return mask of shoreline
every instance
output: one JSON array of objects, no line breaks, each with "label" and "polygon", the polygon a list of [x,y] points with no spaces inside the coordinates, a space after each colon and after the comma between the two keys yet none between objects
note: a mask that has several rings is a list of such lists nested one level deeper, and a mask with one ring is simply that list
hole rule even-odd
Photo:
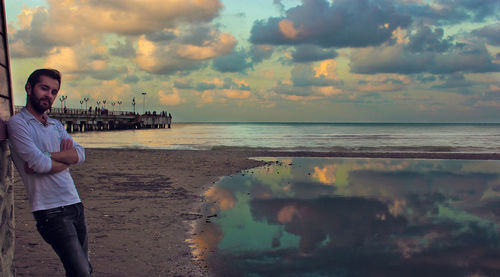
[{"label": "shoreline", "polygon": [[327,157],[350,158],[382,158],[405,159],[449,159],[472,160],[500,160],[500,153],[477,153],[455,152],[400,152],[392,151],[382,152],[384,151],[376,152],[361,152],[363,151],[355,152],[318,152],[298,151],[292,152],[276,151],[254,151],[257,152],[263,152],[267,154],[279,153],[279,156],[292,157]]},{"label": "shoreline", "polygon": [[[251,150],[174,150],[108,149],[88,148],[86,152],[86,162],[72,167],[71,171],[84,205],[89,226],[89,247],[95,276],[203,276],[206,272],[203,264],[193,261],[193,256],[186,240],[189,236],[190,228],[194,222],[204,218],[200,208],[203,203],[202,193],[223,177],[265,164],[264,162],[251,159],[257,157],[324,157],[371,158],[446,159],[500,160],[500,153],[449,153],[367,152],[294,152]],[[15,194],[16,246],[14,264],[18,276],[64,276],[64,271],[56,255],[37,233],[34,220],[29,210],[25,189],[16,171],[14,186]]]}]

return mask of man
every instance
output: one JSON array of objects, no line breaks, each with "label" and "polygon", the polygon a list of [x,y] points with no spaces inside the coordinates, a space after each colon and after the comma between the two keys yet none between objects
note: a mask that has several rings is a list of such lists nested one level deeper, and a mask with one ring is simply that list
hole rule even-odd
[{"label": "man", "polygon": [[83,206],[69,171],[70,165],[80,163],[85,160],[84,148],[72,140],[61,123],[47,116],[46,111],[50,109],[59,91],[61,83],[61,77],[59,71],[52,69],[37,69],[30,75],[25,86],[27,97],[26,107],[9,119],[7,125],[13,161],[22,178],[28,193],[31,209],[36,220],[37,230],[45,241],[51,245],[63,263],[67,276],[89,276],[92,270],[88,257],[88,248],[87,229]]}]

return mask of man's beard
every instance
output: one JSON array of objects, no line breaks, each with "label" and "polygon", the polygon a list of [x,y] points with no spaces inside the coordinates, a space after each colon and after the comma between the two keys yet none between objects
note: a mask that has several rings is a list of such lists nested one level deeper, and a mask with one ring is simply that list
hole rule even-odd
[{"label": "man's beard", "polygon": [[[35,97],[33,93],[32,93],[29,100],[31,105],[35,110],[37,112],[41,114],[42,114],[46,111],[51,108],[51,106],[50,99],[49,99],[45,97],[38,99]],[[49,104],[46,106],[40,104],[42,103],[40,103],[42,99],[45,99]]]}]

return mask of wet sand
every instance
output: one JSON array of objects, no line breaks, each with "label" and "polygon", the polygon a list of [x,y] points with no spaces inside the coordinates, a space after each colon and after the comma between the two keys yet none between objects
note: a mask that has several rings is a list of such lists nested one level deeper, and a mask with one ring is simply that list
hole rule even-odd
[{"label": "wet sand", "polygon": [[[202,193],[221,178],[265,163],[248,158],[265,156],[276,157],[292,156],[311,157],[352,157],[442,159],[463,159],[500,160],[500,155],[496,154],[418,153],[325,153],[303,152],[238,151],[218,150],[211,151],[145,150],[115,150],[87,149],[87,159],[84,164],[72,166],[71,171],[86,209],[86,214],[89,225],[89,245],[92,263],[95,271],[93,276],[119,277],[126,276],[205,276],[204,265],[193,261],[189,247],[185,241],[188,237],[191,224],[197,220],[205,220],[199,210],[203,200]],[[29,210],[26,192],[16,171],[15,178],[16,247],[14,260],[17,276],[64,276],[64,270],[56,255],[37,233],[34,220]]]}]

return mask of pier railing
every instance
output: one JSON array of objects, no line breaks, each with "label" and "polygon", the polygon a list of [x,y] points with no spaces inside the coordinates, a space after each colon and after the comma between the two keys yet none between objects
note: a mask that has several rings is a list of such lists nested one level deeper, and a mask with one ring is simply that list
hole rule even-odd
[{"label": "pier railing", "polygon": [[[63,108],[53,108],[48,113],[50,117],[59,120],[64,125],[68,132],[74,132],[118,130],[129,129],[156,128],[171,128],[171,123],[172,119],[167,113],[149,113],[141,115],[127,111],[111,111],[104,109],[93,109]],[[21,106],[15,106],[15,113],[18,113],[23,107]]]}]

